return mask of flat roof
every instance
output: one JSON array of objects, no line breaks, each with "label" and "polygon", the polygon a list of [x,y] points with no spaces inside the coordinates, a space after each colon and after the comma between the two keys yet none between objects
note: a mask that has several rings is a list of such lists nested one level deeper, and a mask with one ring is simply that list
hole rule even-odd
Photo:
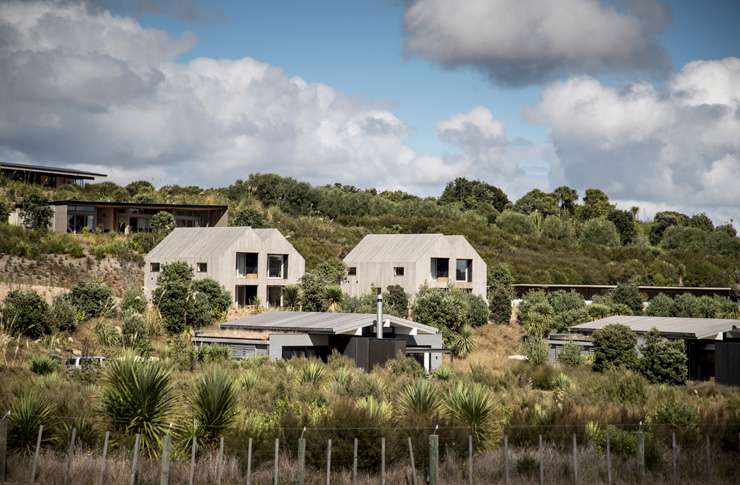
[{"label": "flat roof", "polygon": [[25,171],[51,173],[59,175],[64,175],[84,179],[92,179],[95,177],[107,177],[107,175],[93,172],[64,168],[41,165],[27,164],[0,162],[0,169],[13,169],[21,171]]},{"label": "flat roof", "polygon": [[[583,288],[606,289],[615,289],[618,285],[599,285],[577,284],[550,284],[528,283],[517,283],[511,285],[514,287],[525,288],[523,287],[544,288]],[[641,290],[653,290],[658,291],[662,290],[669,291],[690,291],[695,290],[718,291],[729,291],[733,289],[729,287],[699,287],[677,286],[652,286],[644,285],[636,287]]]},{"label": "flat roof", "polygon": [[85,205],[94,206],[117,207],[130,207],[153,208],[168,208],[172,209],[176,208],[183,209],[228,209],[227,205],[190,204],[149,203],[120,202],[102,201],[67,200],[66,200],[50,201],[50,205]]},{"label": "flat roof", "polygon": [[[274,330],[292,332],[303,332],[332,334],[343,333],[369,326],[374,325],[376,320],[376,314],[354,313],[317,312],[269,311],[258,315],[248,316],[237,320],[221,323],[220,328],[228,329]],[[384,320],[389,320],[392,325],[410,328],[426,334],[437,334],[438,330],[436,328],[391,315],[384,315]]]},{"label": "flat roof", "polygon": [[616,315],[577,325],[570,328],[573,332],[588,334],[612,324],[621,324],[629,327],[638,334],[645,334],[655,327],[661,335],[668,337],[696,339],[715,338],[718,334],[732,330],[740,327],[740,320],[732,319],[696,318],[673,317],[631,316]]}]

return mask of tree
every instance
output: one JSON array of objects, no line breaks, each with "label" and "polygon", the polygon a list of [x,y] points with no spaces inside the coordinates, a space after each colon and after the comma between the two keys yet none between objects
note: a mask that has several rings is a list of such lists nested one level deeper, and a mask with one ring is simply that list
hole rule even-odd
[{"label": "tree", "polygon": [[487,286],[490,287],[501,285],[510,287],[514,282],[514,278],[508,265],[499,263],[489,266],[487,276]]},{"label": "tree", "polygon": [[134,181],[126,185],[125,189],[131,197],[143,194],[149,194],[154,193],[156,189],[150,182],[142,180]]},{"label": "tree", "polygon": [[258,209],[252,206],[248,206],[237,209],[229,221],[229,225],[234,226],[246,226],[254,228],[262,228],[267,226],[263,213]]},{"label": "tree", "polygon": [[51,333],[52,328],[49,316],[49,306],[37,292],[33,291],[12,290],[8,294],[3,302],[2,313],[2,323],[5,328],[9,330],[11,334],[18,335],[23,335],[33,339],[36,339],[44,335]]},{"label": "tree", "polygon": [[583,198],[583,204],[579,209],[579,215],[581,220],[588,220],[598,218],[605,218],[613,208],[609,201],[608,196],[603,191],[596,189],[590,188],[585,191],[585,195]]},{"label": "tree", "polygon": [[645,311],[647,315],[652,316],[671,317],[676,315],[676,307],[673,299],[665,294],[660,293],[649,301]]},{"label": "tree", "polygon": [[692,227],[699,229],[706,232],[711,232],[715,229],[713,223],[709,217],[704,213],[700,213],[694,215],[690,217],[688,224]]},{"label": "tree", "polygon": [[586,304],[582,295],[574,290],[566,291],[561,290],[548,294],[548,300],[552,307],[556,315],[571,310],[576,310],[585,308]]},{"label": "tree", "polygon": [[545,216],[558,214],[559,210],[558,203],[556,196],[550,193],[546,193],[538,189],[532,189],[514,203],[514,209],[525,214],[531,214],[535,212],[538,212]]},{"label": "tree", "polygon": [[330,311],[335,311],[337,306],[341,303],[343,298],[343,294],[340,286],[336,285],[330,285],[325,288],[325,293],[326,303]]},{"label": "tree", "polygon": [[130,288],[125,291],[121,301],[120,306],[122,311],[132,310],[138,313],[144,313],[147,306],[147,301],[142,288]]},{"label": "tree", "polygon": [[326,311],[328,305],[326,291],[327,285],[324,278],[312,272],[304,274],[301,278],[299,284],[301,289],[300,296],[300,303],[303,311],[316,312]]},{"label": "tree", "polygon": [[486,302],[482,297],[470,293],[460,292],[458,298],[462,299],[465,306],[465,323],[473,327],[478,327],[488,323],[490,315],[488,304]]},{"label": "tree", "polygon": [[523,343],[523,349],[529,363],[533,366],[541,366],[547,361],[548,355],[548,346],[546,341],[543,337],[529,335]]},{"label": "tree", "polygon": [[569,220],[565,220],[557,216],[549,216],[544,221],[542,227],[542,237],[555,241],[561,241],[567,243],[575,239],[575,229],[573,223]]},{"label": "tree", "polygon": [[635,285],[619,283],[612,293],[612,300],[614,304],[621,304],[629,307],[632,314],[638,315],[642,313],[642,298],[638,289]]},{"label": "tree", "polygon": [[406,318],[408,314],[409,299],[408,295],[400,285],[389,285],[383,294],[384,312],[393,315]]},{"label": "tree", "polygon": [[159,211],[152,217],[151,222],[151,227],[152,231],[159,234],[166,235],[170,233],[176,226],[174,215],[172,213],[163,211]]},{"label": "tree", "polygon": [[8,223],[9,216],[12,210],[11,205],[4,196],[0,194],[0,224],[4,224]]},{"label": "tree", "polygon": [[450,290],[439,288],[429,288],[423,287],[418,293],[414,302],[413,311],[414,319],[420,323],[432,326],[440,330],[446,342],[450,343],[454,335],[465,322],[465,306],[459,298],[456,298],[457,294]]},{"label": "tree", "polygon": [[593,352],[594,356],[593,365],[593,370],[601,372],[611,367],[624,367],[629,369],[633,369],[637,367],[637,354],[635,348],[637,342],[637,338],[635,334],[628,326],[620,324],[609,324],[593,333]]},{"label": "tree", "polygon": [[494,322],[501,324],[509,324],[511,319],[512,309],[512,299],[513,295],[510,285],[506,285],[499,283],[489,288],[488,298],[490,315]]},{"label": "tree", "polygon": [[205,296],[205,303],[208,308],[209,319],[208,323],[224,318],[232,304],[232,298],[228,291],[226,291],[224,287],[214,280],[209,278],[197,279],[193,280],[191,289],[194,295],[201,295]]},{"label": "tree", "polygon": [[460,203],[464,209],[469,210],[475,209],[482,203],[487,203],[494,207],[499,212],[503,211],[510,203],[506,194],[499,188],[481,181],[471,181],[464,178],[458,178],[447,184],[439,200],[442,204]]},{"label": "tree", "polygon": [[612,222],[605,219],[597,218],[593,218],[586,221],[583,227],[581,238],[581,242],[585,244],[600,245],[614,247],[619,246],[620,242],[619,235],[615,226]]},{"label": "tree", "polygon": [[670,211],[666,211],[662,212],[658,212],[654,217],[650,232],[649,239],[651,244],[656,245],[660,243],[667,228],[673,226],[683,226],[688,225],[689,220],[688,216],[678,212]]},{"label": "tree", "polygon": [[527,235],[531,235],[536,232],[536,228],[531,218],[523,214],[507,210],[505,210],[500,214],[496,220],[496,226],[509,233],[523,236]]},{"label": "tree", "polygon": [[634,242],[637,234],[637,231],[634,216],[631,211],[617,210],[615,209],[610,212],[607,218],[610,221],[614,224],[619,234],[622,245],[627,245]]},{"label": "tree", "polygon": [[667,249],[690,251],[705,251],[708,247],[707,241],[709,234],[702,230],[694,227],[673,225],[669,227],[665,230],[660,244]]},{"label": "tree", "polygon": [[575,210],[575,204],[578,199],[578,194],[576,190],[570,187],[566,186],[560,186],[553,191],[553,193],[557,199],[560,209],[569,213],[573,214]]},{"label": "tree", "polygon": [[113,307],[113,302],[111,289],[105,284],[93,281],[84,281],[73,284],[69,296],[70,301],[79,311],[84,320],[102,316],[109,312]]},{"label": "tree", "polygon": [[340,284],[345,275],[346,269],[343,262],[337,259],[331,259],[320,262],[312,272],[313,273],[318,276],[325,285],[336,285]]},{"label": "tree", "polygon": [[49,200],[41,195],[34,193],[30,193],[23,197],[19,205],[23,224],[26,228],[31,229],[38,230],[43,232],[47,231],[51,223],[54,212],[50,205]]},{"label": "tree", "polygon": [[54,298],[49,313],[50,324],[63,332],[72,332],[76,329],[79,319],[78,311],[70,300],[69,295],[59,295]]},{"label": "tree", "polygon": [[661,336],[657,329],[652,329],[647,335],[644,344],[641,349],[641,356],[639,366],[640,371],[651,383],[661,383],[678,385],[685,384],[688,378],[687,355],[682,341],[669,341]]}]

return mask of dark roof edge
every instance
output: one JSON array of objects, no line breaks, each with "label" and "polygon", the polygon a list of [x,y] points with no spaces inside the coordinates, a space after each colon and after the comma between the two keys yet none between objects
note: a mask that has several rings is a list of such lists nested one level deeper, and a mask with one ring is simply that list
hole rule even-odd
[{"label": "dark roof edge", "polygon": [[70,200],[57,200],[50,202],[50,205],[94,205],[115,206],[138,207],[146,207],[155,208],[160,207],[177,208],[219,209],[228,209],[227,205],[194,204],[180,204],[158,203],[146,203],[124,202],[100,201]]},{"label": "dark roof edge", "polygon": [[107,177],[107,174],[104,174],[80,170],[57,167],[41,165],[24,164],[5,162],[0,162],[0,169],[4,168],[43,172],[53,172],[65,175],[72,175],[87,176],[92,178],[97,177]]}]

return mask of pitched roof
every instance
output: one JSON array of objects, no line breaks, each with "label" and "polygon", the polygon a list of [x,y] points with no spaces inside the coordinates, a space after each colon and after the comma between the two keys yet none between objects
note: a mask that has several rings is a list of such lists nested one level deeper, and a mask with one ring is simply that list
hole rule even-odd
[{"label": "pitched roof", "polygon": [[[220,324],[222,329],[280,330],[287,331],[309,331],[313,333],[326,333],[333,334],[346,332],[373,325],[376,319],[376,314],[354,313],[312,312],[271,311]],[[416,329],[423,334],[437,334],[438,330],[433,327],[391,315],[384,315],[385,319],[389,320],[392,325]]]},{"label": "pitched roof", "polygon": [[181,227],[175,229],[168,235],[153,249],[146,256],[151,259],[184,258],[223,253],[234,243],[249,232],[255,230],[249,227],[212,227],[190,228]]},{"label": "pitched roof", "polygon": [[348,264],[356,262],[374,262],[378,263],[391,262],[415,262],[431,247],[441,239],[458,237],[462,236],[447,236],[437,233],[435,234],[368,234],[344,257],[344,262]]},{"label": "pitched roof", "polygon": [[95,177],[107,177],[107,175],[103,174],[79,170],[42,165],[22,164],[18,163],[0,162],[0,169],[37,172],[48,173],[52,173],[58,175],[62,175],[86,179],[92,179]]},{"label": "pitched roof", "polygon": [[729,331],[735,328],[740,328],[740,320],[730,319],[695,318],[642,316],[622,316],[616,315],[573,326],[571,330],[575,332],[589,334],[611,324],[622,324],[627,326],[637,333],[646,333],[655,327],[664,337],[681,338],[694,338],[698,339],[713,338],[720,333]]}]

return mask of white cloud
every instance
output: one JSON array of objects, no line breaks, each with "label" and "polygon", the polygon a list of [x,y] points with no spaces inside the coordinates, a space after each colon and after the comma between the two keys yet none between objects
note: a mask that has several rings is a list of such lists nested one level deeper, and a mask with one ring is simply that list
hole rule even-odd
[{"label": "white cloud", "polygon": [[231,60],[202,58],[179,64],[176,58],[192,46],[195,38],[188,33],[176,39],[161,31],[142,27],[137,21],[80,5],[67,3],[17,3],[0,3],[0,153],[11,154],[17,159],[83,165],[110,172],[119,181],[148,176],[161,183],[225,184],[256,171],[275,172],[321,183],[338,181],[365,186],[400,187],[421,192],[435,190],[447,180],[464,174],[468,161],[457,156],[441,157],[417,153],[407,145],[409,128],[392,113],[375,104],[352,98],[328,86],[285,75],[281,70],[250,58]]},{"label": "white cloud", "polygon": [[663,29],[669,16],[668,8],[658,0],[638,0],[625,2],[627,6],[620,10],[598,0],[467,0],[463,2],[452,0],[413,0],[408,2],[405,17],[406,51],[450,67],[470,66],[483,70],[492,78],[503,83],[517,85],[539,82],[562,74],[636,71],[663,72],[670,64],[666,53],[659,44],[658,35]]},{"label": "white cloud", "polygon": [[729,58],[724,60],[691,62],[675,75],[662,91],[647,83],[634,84],[620,89],[606,86],[591,78],[577,77],[553,84],[544,90],[540,102],[527,113],[529,119],[548,126],[566,181],[575,187],[602,187],[615,199],[642,201],[647,205],[664,203],[710,213],[719,218],[740,220],[740,192],[736,189],[740,174],[740,89],[737,81],[740,77],[740,59]]}]

